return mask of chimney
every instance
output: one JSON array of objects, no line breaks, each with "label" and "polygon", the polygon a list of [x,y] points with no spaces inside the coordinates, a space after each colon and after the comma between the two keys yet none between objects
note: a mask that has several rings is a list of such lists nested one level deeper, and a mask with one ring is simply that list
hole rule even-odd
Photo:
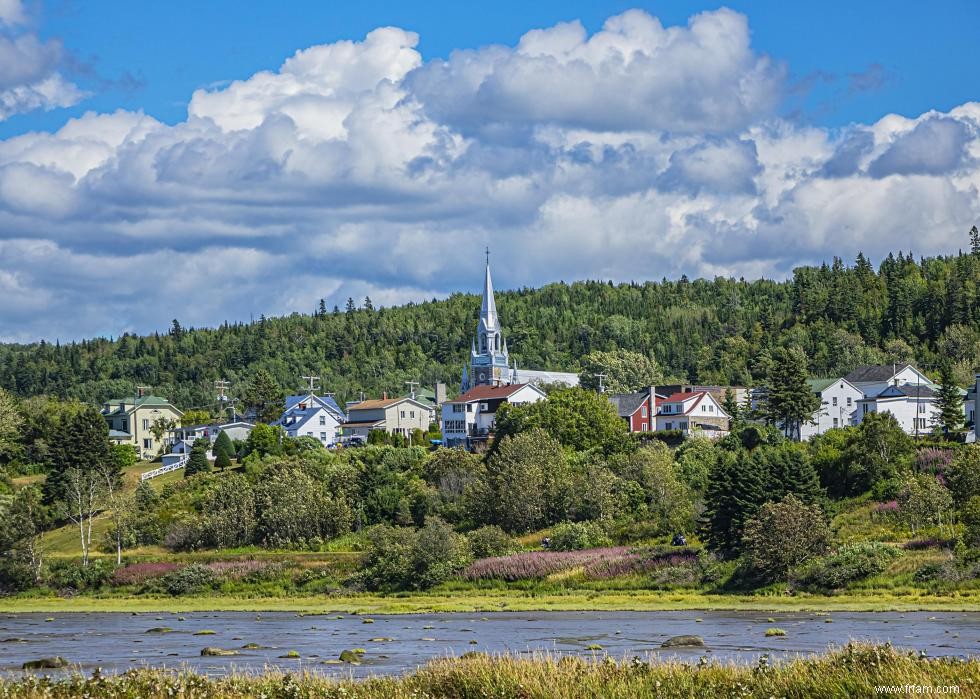
[{"label": "chimney", "polygon": [[654,431],[655,423],[655,418],[657,410],[656,403],[656,386],[648,386],[649,417],[650,431]]},{"label": "chimney", "polygon": [[387,400],[388,396],[387,395],[387,391],[383,392],[383,400]]},{"label": "chimney", "polygon": [[145,388],[141,386],[139,387],[138,388],[138,397],[140,398],[144,397],[145,393]]},{"label": "chimney", "polygon": [[435,385],[435,402],[437,406],[441,406],[446,400],[447,396],[447,388],[445,383],[441,382],[437,382]]}]

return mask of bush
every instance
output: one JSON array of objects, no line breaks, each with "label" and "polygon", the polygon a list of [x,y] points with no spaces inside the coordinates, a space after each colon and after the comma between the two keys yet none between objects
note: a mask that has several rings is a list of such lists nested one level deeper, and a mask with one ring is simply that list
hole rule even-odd
[{"label": "bush", "polygon": [[836,589],[844,587],[849,583],[882,573],[900,553],[895,547],[877,542],[867,542],[844,546],[829,555],[813,561],[802,568],[796,575],[798,582],[806,586],[824,589]]},{"label": "bush", "polygon": [[147,562],[131,564],[115,570],[112,577],[112,584],[116,586],[133,585],[138,585],[153,579],[160,578],[181,568],[181,564],[166,562]]},{"label": "bush", "polygon": [[192,564],[164,576],[162,582],[165,590],[174,597],[202,591],[214,587],[218,581],[214,572],[204,565]]},{"label": "bush", "polygon": [[577,523],[566,522],[556,525],[552,530],[549,547],[552,551],[570,551],[604,547],[612,544],[605,529],[599,522],[591,521]]},{"label": "bush", "polygon": [[976,548],[980,548],[980,496],[973,496],[963,506],[960,516],[962,522],[964,526],[963,539],[965,544],[970,547]]},{"label": "bush", "polygon": [[506,555],[517,548],[516,543],[503,529],[495,525],[488,525],[467,533],[467,537],[472,554],[475,559],[487,558]]},{"label": "bush", "polygon": [[746,523],[744,538],[746,559],[756,573],[768,580],[785,580],[790,570],[821,554],[826,550],[830,532],[822,512],[817,505],[807,505],[793,495],[788,495],[779,502],[768,502],[761,507],[757,515]]},{"label": "bush", "polygon": [[459,573],[468,565],[472,558],[466,537],[457,533],[441,519],[431,518],[426,521],[425,526],[417,531],[404,527],[376,526],[368,532],[368,544],[363,571],[354,577],[372,590],[388,590],[426,589],[442,582]]},{"label": "bush", "polygon": [[85,590],[95,590],[107,584],[113,576],[113,566],[109,562],[97,559],[84,566],[73,562],[59,561],[52,563],[49,569],[47,582],[52,587],[58,589]]},{"label": "bush", "polygon": [[920,583],[935,582],[958,582],[962,577],[953,560],[944,562],[935,562],[927,563],[920,567],[913,575],[913,580]]}]

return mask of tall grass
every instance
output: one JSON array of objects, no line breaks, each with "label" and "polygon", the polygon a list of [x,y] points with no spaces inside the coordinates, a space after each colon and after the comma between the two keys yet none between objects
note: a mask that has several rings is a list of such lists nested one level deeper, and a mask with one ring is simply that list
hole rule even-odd
[{"label": "tall grass", "polygon": [[528,658],[478,656],[438,660],[406,676],[362,680],[334,680],[312,674],[298,675],[275,673],[209,679],[189,673],[174,674],[150,670],[133,670],[115,677],[53,679],[28,677],[0,682],[0,697],[7,699],[65,699],[84,696],[123,699],[158,699],[177,697],[203,699],[261,697],[269,699],[292,699],[304,697],[339,697],[367,699],[518,697],[529,699],[560,697],[574,699],[605,697],[616,699],[657,697],[872,697],[876,686],[959,687],[958,696],[974,696],[980,687],[980,660],[925,659],[884,646],[850,645],[825,656],[771,665],[765,659],[752,668],[706,662],[684,663],[677,662],[647,663],[637,659],[623,661],[546,656]]},{"label": "tall grass", "polygon": [[475,561],[463,572],[463,577],[468,580],[498,579],[512,581],[544,577],[574,568],[588,565],[598,561],[622,559],[630,554],[632,548],[623,546],[560,552],[527,552]]}]

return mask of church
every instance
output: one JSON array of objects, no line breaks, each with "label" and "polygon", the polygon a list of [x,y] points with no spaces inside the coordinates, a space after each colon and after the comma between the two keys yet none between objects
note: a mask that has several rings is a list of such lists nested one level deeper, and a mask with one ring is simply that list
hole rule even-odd
[{"label": "church", "polygon": [[448,447],[460,447],[474,451],[482,450],[492,437],[496,411],[502,403],[519,405],[545,400],[546,394],[539,384],[578,386],[578,375],[573,373],[524,370],[518,368],[516,362],[511,363],[506,341],[496,308],[488,256],[483,289],[482,302],[476,337],[472,342],[469,365],[463,368],[460,397],[442,404],[442,422],[443,444]]},{"label": "church", "polygon": [[519,369],[516,362],[511,363],[506,341],[496,307],[488,254],[483,287],[481,311],[477,327],[476,337],[472,343],[469,366],[464,366],[460,393],[465,393],[476,386],[502,386],[526,383],[533,384],[552,384],[566,387],[579,385],[579,376],[574,373]]}]

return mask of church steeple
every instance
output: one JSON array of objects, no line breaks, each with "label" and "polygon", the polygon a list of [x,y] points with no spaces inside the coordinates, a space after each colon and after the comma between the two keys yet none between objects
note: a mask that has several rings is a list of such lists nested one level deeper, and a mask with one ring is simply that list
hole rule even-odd
[{"label": "church steeple", "polygon": [[489,248],[486,252],[487,258],[480,315],[477,330],[476,345],[471,354],[471,385],[497,385],[509,383],[508,354],[496,308],[489,259]]}]

